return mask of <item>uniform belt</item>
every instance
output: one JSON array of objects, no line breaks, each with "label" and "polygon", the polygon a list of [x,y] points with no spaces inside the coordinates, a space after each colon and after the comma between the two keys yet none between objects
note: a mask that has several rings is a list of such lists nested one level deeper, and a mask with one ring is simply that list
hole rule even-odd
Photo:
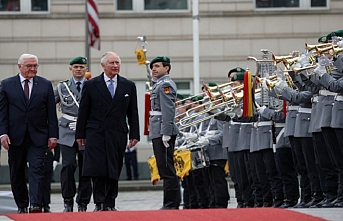
[{"label": "uniform belt", "polygon": [[287,111],[296,110],[300,109],[299,108],[299,106],[288,106],[287,109]]},{"label": "uniform belt", "polygon": [[231,121],[230,124],[233,125],[241,125],[241,122],[237,122]]},{"label": "uniform belt", "polygon": [[311,114],[311,110],[313,109],[309,108],[304,108],[300,107],[298,111],[300,113],[306,113]]},{"label": "uniform belt", "polygon": [[258,122],[257,125],[258,127],[263,126],[269,126],[273,125],[273,121],[264,121],[262,122]]},{"label": "uniform belt", "polygon": [[335,101],[343,101],[343,96],[342,95],[338,95],[335,97]]},{"label": "uniform belt", "polygon": [[162,115],[162,112],[160,111],[151,111],[149,112],[151,116]]},{"label": "uniform belt", "polygon": [[253,125],[252,121],[251,123],[241,123],[241,125]]},{"label": "uniform belt", "polygon": [[75,121],[77,121],[77,117],[71,116],[72,115],[63,114],[62,117],[68,120]]},{"label": "uniform belt", "polygon": [[319,95],[326,96],[335,96],[338,94],[327,90],[320,90],[319,93]]},{"label": "uniform belt", "polygon": [[275,123],[275,125],[274,123],[275,127],[280,127],[278,128],[282,127],[285,127],[285,123]]}]

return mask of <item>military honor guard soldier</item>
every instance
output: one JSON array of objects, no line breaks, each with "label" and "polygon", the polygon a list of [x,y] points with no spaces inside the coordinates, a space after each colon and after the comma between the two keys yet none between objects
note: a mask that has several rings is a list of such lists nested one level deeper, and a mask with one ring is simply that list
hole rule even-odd
[{"label": "military honor guard soldier", "polygon": [[[87,65],[87,59],[80,56],[72,59],[69,64],[70,64],[69,69],[72,74],[72,78],[61,82],[57,86],[54,92],[55,96],[55,100],[60,106],[59,108],[62,113],[62,117],[59,120],[59,137],[58,144],[59,142],[62,157],[61,182],[62,196],[64,200],[64,212],[73,212],[74,198],[77,192],[76,201],[78,205],[78,212],[85,212],[87,209],[87,204],[89,204],[92,192],[91,179],[89,178],[82,177],[83,160],[84,152],[84,148],[78,146],[77,142],[75,140],[76,123],[79,109],[79,103],[81,99],[81,94],[83,83],[86,81],[85,74],[88,70]],[[74,176],[77,166],[79,171],[78,175],[79,179],[79,185],[77,190]]]}]

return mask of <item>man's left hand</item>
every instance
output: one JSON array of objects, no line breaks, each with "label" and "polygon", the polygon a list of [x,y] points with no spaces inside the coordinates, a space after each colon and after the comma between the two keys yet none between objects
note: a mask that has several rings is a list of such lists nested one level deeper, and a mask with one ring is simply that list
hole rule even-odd
[{"label": "man's left hand", "polygon": [[55,148],[57,144],[57,139],[55,138],[49,138],[48,142],[48,146],[49,150],[51,150]]},{"label": "man's left hand", "polygon": [[130,148],[136,146],[136,145],[138,142],[138,140],[136,139],[130,139],[129,141],[128,148]]}]

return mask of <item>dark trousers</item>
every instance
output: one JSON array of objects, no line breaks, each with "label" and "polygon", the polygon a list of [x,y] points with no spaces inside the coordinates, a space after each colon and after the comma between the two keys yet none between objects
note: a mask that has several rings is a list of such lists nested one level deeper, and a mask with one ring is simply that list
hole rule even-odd
[{"label": "dark trousers", "polygon": [[[82,174],[83,162],[84,150],[78,150],[78,145],[76,141],[72,147],[60,144],[61,151],[62,155],[62,160],[61,179],[62,197],[65,199],[73,199],[76,194],[76,187],[75,174],[77,166],[79,167],[78,170],[79,184],[77,192],[77,196],[76,201],[79,205],[81,203],[88,204],[90,201],[92,190],[91,179],[88,177],[83,177]],[[76,155],[78,160],[76,162]]]},{"label": "dark trousers", "polygon": [[44,161],[44,180],[42,198],[42,203],[43,205],[47,205],[50,204],[51,200],[51,184],[53,172],[53,155],[52,151],[48,150],[46,153],[46,155]]},{"label": "dark trousers", "polygon": [[164,194],[163,203],[163,207],[170,208],[179,208],[180,193],[179,190],[179,180],[176,175],[176,171],[174,165],[174,151],[176,135],[173,135],[168,143],[170,145],[167,149],[164,145],[162,141],[162,137],[152,139],[153,149],[160,177],[163,181],[163,190]]},{"label": "dark trousers", "polygon": [[238,174],[237,178],[237,182],[241,189],[243,204],[246,207],[254,207],[254,202],[252,184],[252,180],[251,176],[249,176],[251,172],[249,167],[247,167],[247,161],[246,157],[247,151],[243,150],[245,151],[239,151],[233,152],[234,154],[235,161],[237,168]]},{"label": "dark trousers", "polygon": [[273,201],[273,197],[271,189],[271,183],[267,175],[266,168],[263,159],[263,157],[260,151],[255,151],[250,154],[252,160],[254,164],[254,167],[256,171],[256,173],[260,182],[263,194],[263,203],[265,204],[272,205]]},{"label": "dark trousers", "polygon": [[[30,137],[29,132],[27,131],[24,138],[23,142],[20,146],[16,146],[10,145],[10,149],[8,151],[8,159],[10,174],[10,180],[14,199],[18,207],[28,207],[29,203],[39,205],[39,207],[42,203],[42,193],[44,178],[44,173],[43,171],[45,154],[48,149],[48,146],[40,147],[35,146],[33,142]],[[27,187],[25,175],[25,171],[27,166],[27,161],[29,164],[28,173],[29,189],[29,193]]]},{"label": "dark trousers", "polygon": [[324,127],[326,128],[322,128],[322,132],[326,143],[328,148],[328,151],[335,166],[338,170],[338,183],[337,192],[341,195],[338,197],[343,198],[343,155],[341,149],[339,145],[338,139],[334,128]]},{"label": "dark trousers", "polygon": [[226,160],[212,160],[211,159],[209,169],[208,167],[210,181],[210,185],[212,190],[214,204],[213,202],[213,208],[227,208],[228,204],[229,196],[228,188],[228,184],[225,178],[225,170]]},{"label": "dark trousers", "polygon": [[238,184],[237,175],[238,177],[239,172],[237,171],[238,167],[235,162],[234,152],[228,152],[228,154],[229,170],[231,179],[234,184],[235,193],[236,199],[238,204],[242,204],[243,206],[242,192],[240,187]]},{"label": "dark trousers", "polygon": [[135,181],[136,180],[138,180],[138,175],[139,177],[138,170],[137,153],[137,151],[135,150],[131,152],[125,152],[125,156],[124,158],[126,169],[127,180],[131,180],[132,179],[132,175],[131,166],[132,168]]},{"label": "dark trousers", "polygon": [[[311,201],[312,191],[310,179],[308,175],[308,170],[314,170],[314,168],[308,168],[308,166],[305,161],[304,150],[302,146],[301,138],[292,136],[287,137],[289,138],[291,145],[294,163],[298,174],[300,175],[300,184],[301,194],[300,198],[301,202],[305,202],[306,203],[310,201]],[[314,154],[314,149],[312,146],[313,152]],[[310,138],[311,140],[310,141],[312,142],[312,138]],[[320,182],[317,184],[320,185]],[[318,177],[318,181],[319,181],[319,177]],[[317,177],[318,173],[317,171]]]},{"label": "dark trousers", "polygon": [[92,177],[93,187],[93,195],[94,203],[97,204],[103,204],[105,208],[108,207],[115,207],[115,200],[118,195],[118,180],[101,177]]},{"label": "dark trousers", "polygon": [[276,165],[281,177],[283,184],[284,193],[286,197],[286,200],[294,202],[297,202],[299,198],[299,184],[296,171],[293,160],[292,151],[290,147],[286,147],[282,148],[278,148],[276,149],[275,158]]},{"label": "dark trousers", "polygon": [[[263,193],[261,184],[258,177],[253,158],[251,155],[250,151],[248,150],[245,155],[245,160],[246,166],[248,173],[249,181],[251,178],[251,187],[253,191],[254,203],[255,204],[254,207],[261,207],[263,204]],[[268,205],[263,205],[266,206]]]},{"label": "dark trousers", "polygon": [[193,181],[194,179],[194,184],[198,198],[200,208],[208,208],[210,207],[211,197],[211,191],[209,183],[209,178],[207,168],[201,168],[192,171]]},{"label": "dark trousers", "polygon": [[330,195],[337,194],[338,180],[338,169],[337,169],[332,161],[327,148],[326,145],[323,135],[321,132],[314,132],[316,133],[312,133],[313,137],[313,146],[315,149],[316,158],[318,159],[320,166],[321,171],[319,173],[322,185],[322,190]]},{"label": "dark trousers", "polygon": [[184,178],[182,182],[182,186],[184,190],[183,193],[184,209],[194,209],[199,208],[199,205],[198,198],[196,190],[192,173],[194,172],[190,171],[189,170],[189,175]]}]

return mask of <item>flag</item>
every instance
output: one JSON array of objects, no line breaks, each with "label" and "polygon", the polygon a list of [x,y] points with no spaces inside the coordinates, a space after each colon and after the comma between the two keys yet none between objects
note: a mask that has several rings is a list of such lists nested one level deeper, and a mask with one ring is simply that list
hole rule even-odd
[{"label": "flag", "polygon": [[88,42],[89,46],[92,46],[100,50],[100,40],[99,21],[99,16],[97,4],[97,0],[87,0],[87,4],[88,24]]}]

